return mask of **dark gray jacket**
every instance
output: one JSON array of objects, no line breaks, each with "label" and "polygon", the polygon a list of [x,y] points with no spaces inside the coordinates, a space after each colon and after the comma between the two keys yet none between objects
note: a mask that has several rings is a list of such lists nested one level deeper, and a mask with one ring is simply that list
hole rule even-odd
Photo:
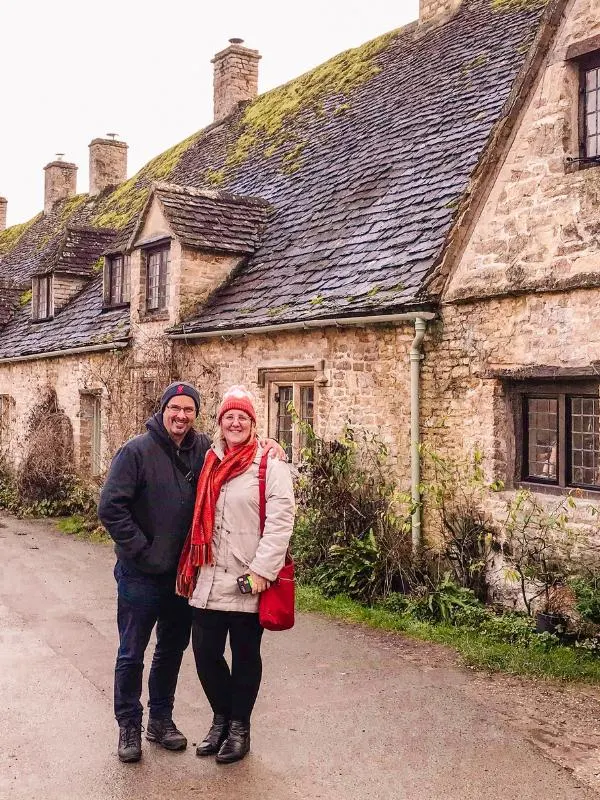
[{"label": "dark gray jacket", "polygon": [[[164,427],[161,414],[157,413],[145,424],[148,432],[135,437],[123,445],[115,455],[100,497],[98,512],[100,519],[115,543],[115,551],[119,559],[128,562],[143,572],[157,574],[174,573],[193,517],[197,479],[210,444],[208,436],[190,430],[178,450]],[[194,473],[194,480],[190,483],[176,465],[174,458],[176,453]],[[166,445],[167,453],[160,444],[159,440]]]}]

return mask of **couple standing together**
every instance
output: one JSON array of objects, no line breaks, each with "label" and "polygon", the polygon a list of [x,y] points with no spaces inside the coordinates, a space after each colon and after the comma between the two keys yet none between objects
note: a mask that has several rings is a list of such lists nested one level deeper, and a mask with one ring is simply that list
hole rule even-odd
[{"label": "couple standing together", "polygon": [[[191,637],[198,676],[213,712],[213,724],[195,752],[200,756],[215,755],[219,764],[241,760],[250,749],[250,717],[259,689],[262,671],[260,648],[263,630],[258,619],[258,595],[271,585],[283,565],[294,522],[294,496],[290,472],[282,449],[273,440],[259,441],[256,434],[256,414],[250,393],[236,385],[225,393],[217,413],[218,426],[212,445],[208,436],[193,429],[201,401],[197,390],[187,382],[176,382],[163,391],[160,410],[146,423],[147,432],[127,442],[115,455],[99,502],[99,516],[115,543],[118,596],[117,620],[120,640],[115,669],[114,704],[119,730],[119,760],[133,763],[141,758],[142,707],[141,698],[144,654],[156,624],[156,646],[149,675],[149,715],[145,738],[171,750],[184,750],[188,741],[173,722],[174,697],[182,657]],[[266,519],[261,537],[259,517],[259,469],[262,453],[272,448],[276,458],[268,458],[266,478]],[[252,591],[242,595],[236,578],[249,574]],[[231,669],[223,657],[228,634],[231,651]]]}]

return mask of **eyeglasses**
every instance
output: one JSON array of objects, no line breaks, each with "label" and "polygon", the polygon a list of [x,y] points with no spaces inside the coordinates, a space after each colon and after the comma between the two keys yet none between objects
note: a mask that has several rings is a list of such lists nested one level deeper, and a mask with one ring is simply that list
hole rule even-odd
[{"label": "eyeglasses", "polygon": [[170,411],[176,415],[183,412],[187,416],[195,416],[196,412],[195,407],[191,408],[187,407],[185,408],[175,405],[167,405],[166,409]]}]

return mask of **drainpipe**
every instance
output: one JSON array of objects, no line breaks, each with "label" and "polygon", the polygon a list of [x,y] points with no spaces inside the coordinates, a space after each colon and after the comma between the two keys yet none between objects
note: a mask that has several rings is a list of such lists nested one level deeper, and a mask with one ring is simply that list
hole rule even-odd
[{"label": "drainpipe", "polygon": [[409,356],[410,360],[411,425],[411,494],[414,510],[412,516],[412,549],[415,556],[420,551],[422,542],[421,524],[420,463],[420,362],[424,357],[421,350],[421,346],[427,327],[427,320],[418,317],[415,321],[415,336],[412,343]]}]

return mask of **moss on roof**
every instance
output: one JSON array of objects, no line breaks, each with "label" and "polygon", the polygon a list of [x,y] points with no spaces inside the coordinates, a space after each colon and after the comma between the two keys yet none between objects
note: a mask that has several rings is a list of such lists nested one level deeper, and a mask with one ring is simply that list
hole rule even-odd
[{"label": "moss on roof", "polygon": [[4,255],[9,252],[18,242],[25,233],[43,214],[40,213],[27,222],[11,226],[0,233],[0,256]]},{"label": "moss on roof", "polygon": [[148,197],[152,182],[164,180],[169,177],[179,162],[184,153],[196,142],[202,132],[196,132],[178,144],[164,152],[150,161],[135,175],[121,185],[101,202],[91,221],[95,225],[117,229],[122,229],[131,221],[134,216],[142,210]]},{"label": "moss on roof", "polygon": [[303,111],[309,110],[318,114],[324,112],[324,101],[331,96],[340,96],[347,99],[351,92],[381,70],[376,61],[376,57],[385,50],[398,31],[392,31],[358,47],[343,52],[311,71],[286,84],[260,96],[248,105],[240,122],[240,134],[227,157],[226,166],[233,167],[243,162],[254,145],[261,140],[268,140],[271,151],[285,142],[288,137],[284,124]]}]

